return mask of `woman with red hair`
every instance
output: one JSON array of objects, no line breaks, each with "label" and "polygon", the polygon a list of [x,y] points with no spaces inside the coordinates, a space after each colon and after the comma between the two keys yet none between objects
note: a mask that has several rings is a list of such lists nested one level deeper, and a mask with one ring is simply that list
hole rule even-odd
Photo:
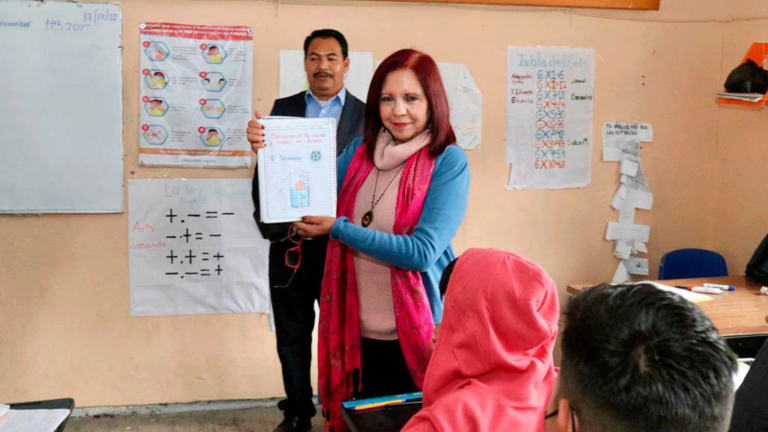
[{"label": "woman with red hair", "polygon": [[319,387],[328,429],[338,432],[347,429],[340,415],[341,401],[348,399],[420,390],[433,348],[431,337],[434,326],[442,320],[442,305],[438,285],[443,268],[455,258],[451,242],[465,214],[468,199],[469,171],[465,154],[455,143],[455,136],[449,121],[449,106],[437,66],[431,56],[406,48],[394,53],[382,62],[373,76],[366,103],[364,136],[350,144],[338,161],[339,195],[336,218],[309,216],[294,224],[300,234],[309,237],[331,234],[320,300],[319,351]]}]

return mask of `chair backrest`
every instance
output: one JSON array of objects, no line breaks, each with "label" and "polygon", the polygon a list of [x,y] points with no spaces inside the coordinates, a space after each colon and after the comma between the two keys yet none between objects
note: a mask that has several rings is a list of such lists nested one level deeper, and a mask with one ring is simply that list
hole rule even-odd
[{"label": "chair backrest", "polygon": [[727,276],[728,272],[725,259],[718,253],[707,250],[690,248],[692,249],[681,249],[669,252],[662,257],[659,270],[659,279],[661,280]]}]

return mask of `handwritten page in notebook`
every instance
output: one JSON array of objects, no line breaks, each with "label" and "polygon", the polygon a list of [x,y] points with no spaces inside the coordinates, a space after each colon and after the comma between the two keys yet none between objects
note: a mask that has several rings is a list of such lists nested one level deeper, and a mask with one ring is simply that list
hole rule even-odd
[{"label": "handwritten page in notebook", "polygon": [[321,118],[311,119],[284,117],[267,117],[260,120],[265,127],[265,136],[266,148],[258,150],[258,167],[261,220],[266,223],[290,222],[300,220],[302,216],[336,216],[337,181],[336,168],[336,121],[332,118]]}]

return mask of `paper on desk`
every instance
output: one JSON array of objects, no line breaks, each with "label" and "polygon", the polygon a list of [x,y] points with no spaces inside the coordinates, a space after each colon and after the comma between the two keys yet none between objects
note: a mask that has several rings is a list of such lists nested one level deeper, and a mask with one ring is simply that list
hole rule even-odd
[{"label": "paper on desk", "polygon": [[734,392],[738,389],[743,382],[747,375],[750,369],[750,364],[745,361],[753,360],[755,359],[738,359],[737,364],[737,370],[733,377],[734,385]]},{"label": "paper on desk", "polygon": [[59,426],[70,414],[70,410],[64,409],[18,410],[12,408],[0,420],[0,432],[54,432]]},{"label": "paper on desk", "polygon": [[606,240],[637,240],[643,242],[647,242],[649,239],[650,227],[645,225],[640,225],[628,223],[608,222],[608,227],[606,235]]},{"label": "paper on desk", "polygon": [[627,270],[622,261],[620,261],[614,274],[612,279],[612,283],[622,283],[626,282],[630,280],[630,276]]},{"label": "paper on desk", "polygon": [[630,274],[637,275],[642,275],[647,276],[649,273],[649,264],[647,259],[643,258],[632,258],[624,260],[624,264]]},{"label": "paper on desk", "polygon": [[641,281],[635,283],[644,283],[652,285],[661,290],[671,292],[676,294],[694,303],[698,303],[710,301],[713,299],[711,296],[699,293],[692,292],[687,290],[675,288],[674,287],[656,282],[648,281]]}]

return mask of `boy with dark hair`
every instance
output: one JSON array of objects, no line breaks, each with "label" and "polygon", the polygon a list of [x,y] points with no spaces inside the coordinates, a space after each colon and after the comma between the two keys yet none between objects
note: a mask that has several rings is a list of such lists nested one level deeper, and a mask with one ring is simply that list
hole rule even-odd
[{"label": "boy with dark hair", "polygon": [[546,416],[547,431],[612,432],[727,432],[733,403],[733,374],[736,369],[736,358],[711,322],[697,306],[675,294],[663,291],[647,284],[630,285],[601,285],[585,291],[571,300],[565,312],[565,328],[562,334],[562,366],[559,378],[559,389],[554,395],[558,410]]}]

